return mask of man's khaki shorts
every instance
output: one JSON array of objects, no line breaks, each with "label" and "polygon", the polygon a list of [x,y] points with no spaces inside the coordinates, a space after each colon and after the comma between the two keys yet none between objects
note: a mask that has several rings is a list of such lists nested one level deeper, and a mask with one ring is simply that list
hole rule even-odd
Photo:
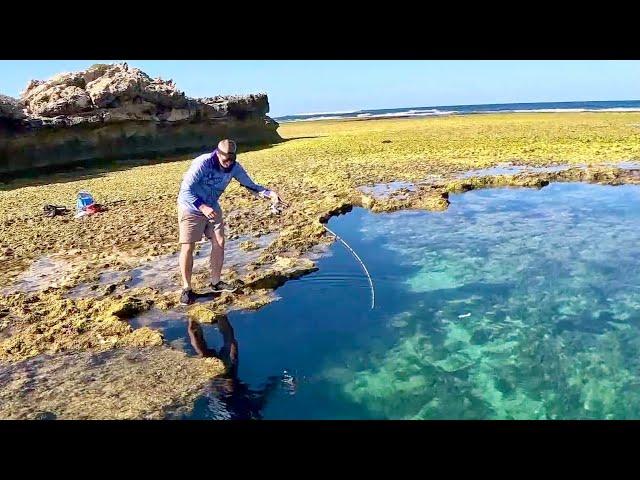
[{"label": "man's khaki shorts", "polygon": [[179,234],[179,243],[195,243],[202,240],[203,235],[208,239],[212,239],[215,231],[221,231],[224,226],[222,210],[218,204],[212,207],[216,214],[215,219],[210,220],[203,214],[184,210],[179,207],[178,210]]}]

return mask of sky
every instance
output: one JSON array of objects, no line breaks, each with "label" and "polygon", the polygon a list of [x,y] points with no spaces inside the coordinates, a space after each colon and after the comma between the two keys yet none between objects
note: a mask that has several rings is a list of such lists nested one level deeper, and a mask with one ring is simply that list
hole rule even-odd
[{"label": "sky", "polygon": [[320,113],[353,110],[475,104],[559,101],[640,100],[640,61],[560,61],[480,61],[426,61],[277,60],[199,61],[173,60],[0,60],[0,94],[18,97],[30,79],[46,79],[58,73],[82,70],[95,63],[111,63],[125,61],[131,66],[139,68],[151,76],[174,80],[178,88],[191,97],[265,92],[269,95],[270,116],[275,117],[299,113]]}]

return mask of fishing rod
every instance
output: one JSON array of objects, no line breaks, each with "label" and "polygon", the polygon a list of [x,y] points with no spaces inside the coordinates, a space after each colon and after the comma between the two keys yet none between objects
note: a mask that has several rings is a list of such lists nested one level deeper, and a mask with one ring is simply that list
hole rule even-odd
[{"label": "fishing rod", "polygon": [[[371,294],[371,310],[373,310],[375,306],[375,291],[373,282],[370,274],[364,263],[354,250],[347,244],[348,243],[326,226],[324,223],[320,222],[321,226],[343,244],[348,250],[356,259],[362,267],[368,280],[370,286]],[[280,206],[287,207],[288,205],[283,202],[279,202],[279,205],[276,204],[272,204],[271,209],[271,213],[278,215],[282,212]],[[309,216],[305,215],[309,220],[313,219]]]}]

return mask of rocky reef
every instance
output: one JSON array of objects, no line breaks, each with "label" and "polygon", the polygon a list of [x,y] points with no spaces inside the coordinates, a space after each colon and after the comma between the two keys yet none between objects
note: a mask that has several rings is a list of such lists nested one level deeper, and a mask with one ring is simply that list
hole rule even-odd
[{"label": "rocky reef", "polygon": [[18,99],[0,95],[0,173],[13,172],[95,160],[128,158],[209,149],[222,137],[234,137],[241,145],[273,143],[282,140],[277,132],[278,123],[267,116],[269,105],[266,93],[241,96],[218,96],[199,99],[189,98],[171,80],[153,79],[141,70],[122,64],[96,64],[84,71],[59,74],[46,81],[32,80]]},{"label": "rocky reef", "polygon": [[[80,352],[40,355],[22,363],[0,364],[0,419],[163,419],[167,411],[189,410],[194,401],[211,378],[225,372],[221,361],[215,358],[201,358],[189,357],[183,352],[161,347],[115,349],[99,353],[86,351]],[[68,392],[60,396],[52,392]]]},{"label": "rocky reef", "polygon": [[[257,182],[274,187],[290,205],[281,215],[271,215],[268,203],[256,200],[234,182],[221,198],[228,238],[223,279],[244,281],[243,291],[200,299],[195,306],[180,308],[177,262],[175,192],[191,159],[119,169],[112,166],[11,181],[0,187],[0,273],[8,293],[0,293],[0,391],[0,418],[163,418],[168,407],[189,404],[208,379],[217,375],[222,366],[177,352],[154,323],[140,318],[183,318],[209,324],[233,310],[258,308],[278,298],[273,290],[286,281],[316,269],[307,257],[313,248],[333,242],[320,223],[360,205],[378,213],[406,209],[446,210],[457,193],[475,189],[507,186],[540,188],[551,182],[582,182],[612,184],[640,184],[640,167],[624,168],[606,162],[640,161],[639,113],[493,115],[414,120],[377,120],[373,122],[300,122],[283,124],[279,129],[286,141],[267,149],[240,152],[239,160]],[[72,205],[79,189],[88,189],[109,211],[77,220],[70,215],[43,217],[44,204]],[[266,98],[212,97],[198,102],[218,108],[221,115],[252,115],[265,109]],[[26,111],[24,102],[0,96],[3,127],[26,123],[37,116]],[[206,243],[196,254],[193,283],[196,292],[205,292],[209,281]],[[51,396],[51,390],[77,394],[71,401]],[[504,161],[527,165],[527,169],[501,166]],[[36,389],[23,394],[26,377]],[[121,107],[113,106],[102,110],[117,113]],[[481,176],[477,169],[491,170],[491,175]],[[96,378],[88,388],[84,377]],[[160,370],[160,381],[149,380]],[[79,118],[86,114],[58,117]],[[189,370],[179,378],[182,367]]]}]

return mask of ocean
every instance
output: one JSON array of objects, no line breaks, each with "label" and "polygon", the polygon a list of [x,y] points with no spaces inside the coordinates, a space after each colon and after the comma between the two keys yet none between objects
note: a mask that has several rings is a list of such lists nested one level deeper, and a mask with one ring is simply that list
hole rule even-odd
[{"label": "ocean", "polygon": [[602,111],[622,112],[629,111],[640,111],[640,100],[622,100],[620,101],[555,102],[521,103],[464,105],[434,106],[385,109],[378,109],[326,112],[304,113],[275,117],[275,120],[281,123],[300,121],[332,120],[341,119],[368,119],[402,117],[421,117],[451,115],[459,115],[491,113],[553,112],[579,112]]}]

